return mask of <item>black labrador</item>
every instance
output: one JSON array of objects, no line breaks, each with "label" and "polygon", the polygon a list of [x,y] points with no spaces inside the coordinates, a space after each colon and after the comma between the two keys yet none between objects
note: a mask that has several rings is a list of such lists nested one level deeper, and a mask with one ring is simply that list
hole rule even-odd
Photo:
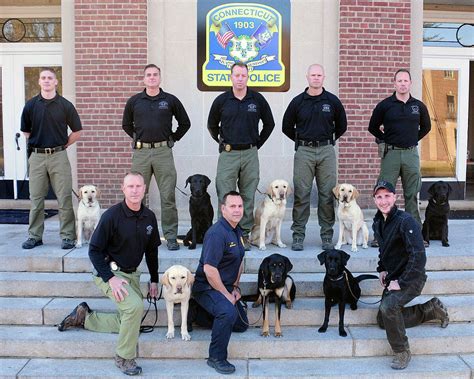
[{"label": "black labrador", "polygon": [[449,200],[449,196],[452,190],[450,185],[443,181],[438,181],[431,185],[427,192],[430,196],[425,213],[425,220],[423,223],[422,233],[424,241],[429,245],[430,239],[442,241],[442,246],[449,247],[448,238],[448,221],[450,209]]},{"label": "black labrador", "polygon": [[191,228],[184,238],[183,243],[186,246],[190,249],[195,249],[197,243],[203,243],[204,235],[213,223],[214,211],[211,202],[210,196],[207,191],[207,188],[211,182],[211,181],[206,175],[196,174],[189,177],[186,181],[185,187],[190,184],[191,195],[189,201],[189,210],[191,218]]},{"label": "black labrador", "polygon": [[348,336],[344,329],[344,323],[345,303],[350,304],[350,309],[357,310],[357,303],[360,297],[361,293],[359,282],[368,279],[378,279],[378,276],[366,274],[354,277],[350,271],[345,267],[351,256],[342,250],[330,249],[332,250],[326,250],[319,254],[318,258],[321,265],[325,264],[326,270],[326,274],[324,278],[323,287],[325,298],[325,316],[323,324],[317,331],[321,333],[325,333],[328,326],[331,307],[338,304],[339,308],[339,335],[343,337]]},{"label": "black labrador", "polygon": [[264,259],[260,265],[258,272],[258,297],[251,307],[256,308],[263,303],[263,326],[261,335],[265,337],[269,336],[269,320],[268,316],[269,308],[269,301],[275,301],[275,337],[282,337],[280,317],[281,313],[281,301],[285,302],[286,308],[290,309],[295,298],[296,292],[296,287],[294,281],[288,274],[292,269],[293,265],[287,257],[279,254],[272,254]]}]

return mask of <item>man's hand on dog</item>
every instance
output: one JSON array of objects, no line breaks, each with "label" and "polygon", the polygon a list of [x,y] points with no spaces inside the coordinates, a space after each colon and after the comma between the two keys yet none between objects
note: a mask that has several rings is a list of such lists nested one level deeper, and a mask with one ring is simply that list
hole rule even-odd
[{"label": "man's hand on dog", "polygon": [[383,271],[379,273],[379,279],[380,283],[384,288],[385,286],[385,279],[388,273],[387,271]]},{"label": "man's hand on dog", "polygon": [[119,277],[115,276],[113,276],[108,282],[113,294],[115,299],[119,302],[123,301],[126,296],[128,296],[128,292],[124,286],[124,284],[128,284],[128,281]]}]

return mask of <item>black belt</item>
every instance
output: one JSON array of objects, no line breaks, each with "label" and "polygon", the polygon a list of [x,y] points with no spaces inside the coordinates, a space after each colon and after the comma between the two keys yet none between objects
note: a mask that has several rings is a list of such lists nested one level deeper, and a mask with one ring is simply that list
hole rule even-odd
[{"label": "black belt", "polygon": [[298,146],[299,146],[318,147],[330,145],[334,145],[333,141],[331,140],[314,141],[298,140],[297,142]]},{"label": "black belt", "polygon": [[130,269],[124,268],[120,268],[119,270],[122,272],[129,274],[133,273],[138,269],[136,268],[128,268]]},{"label": "black belt", "polygon": [[223,146],[223,150],[229,152],[233,150],[247,150],[257,146],[256,144],[230,144],[224,143]]},{"label": "black belt", "polygon": [[398,146],[386,144],[386,148],[389,150],[411,150],[416,148],[417,146],[403,147],[396,147]]},{"label": "black belt", "polygon": [[149,149],[158,147],[162,147],[167,146],[168,142],[169,141],[151,142],[145,142],[137,141],[135,144],[134,149],[140,149],[145,148]]},{"label": "black belt", "polygon": [[30,147],[31,151],[37,153],[46,154],[50,155],[56,152],[59,152],[64,150],[67,148],[64,146],[56,146],[58,147],[50,148],[40,148]]}]

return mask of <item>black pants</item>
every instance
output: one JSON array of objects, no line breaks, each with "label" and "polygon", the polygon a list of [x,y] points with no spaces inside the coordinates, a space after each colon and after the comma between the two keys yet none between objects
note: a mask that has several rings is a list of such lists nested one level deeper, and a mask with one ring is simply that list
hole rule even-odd
[{"label": "black pants", "polygon": [[226,297],[216,290],[208,290],[197,293],[193,293],[194,298],[199,305],[195,320],[196,324],[203,327],[212,328],[211,339],[209,350],[209,357],[219,360],[223,360],[227,359],[227,348],[232,332],[243,332],[247,330],[248,326],[248,321],[247,316],[240,301],[233,305]]},{"label": "black pants", "polygon": [[418,304],[407,307],[403,307],[416,297],[420,295],[425,283],[426,279],[424,278],[408,287],[395,291],[384,290],[377,317],[378,324],[381,328],[386,330],[387,338],[392,350],[396,353],[409,349],[409,345],[405,328],[413,327],[434,319],[434,309],[431,300],[423,304]]}]

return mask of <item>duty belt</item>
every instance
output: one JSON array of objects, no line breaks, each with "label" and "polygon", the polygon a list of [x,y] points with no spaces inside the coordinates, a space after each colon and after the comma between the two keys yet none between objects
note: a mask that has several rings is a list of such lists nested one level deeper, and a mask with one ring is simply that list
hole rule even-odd
[{"label": "duty belt", "polygon": [[416,148],[417,146],[403,147],[398,147],[394,145],[386,144],[386,149],[389,150],[411,150]]},{"label": "duty belt", "polygon": [[298,146],[299,146],[318,147],[330,145],[334,145],[333,141],[331,140],[313,141],[302,140],[298,140],[297,142]]},{"label": "duty belt", "polygon": [[135,272],[137,270],[136,266],[135,268],[125,268],[118,266],[118,265],[115,261],[111,261],[109,264],[110,267],[112,271],[119,271],[130,274]]},{"label": "duty belt", "polygon": [[169,141],[152,142],[148,142],[150,143],[138,141],[135,144],[134,150],[135,149],[140,149],[145,148],[149,149],[158,147],[162,147],[167,146],[168,142]]},{"label": "duty belt", "polygon": [[32,147],[30,148],[32,152],[50,155],[56,153],[54,152],[59,152],[64,150],[67,148],[64,146],[56,146],[58,147],[50,148],[40,148]]},{"label": "duty belt", "polygon": [[251,148],[256,146],[256,144],[230,144],[224,143],[223,146],[223,150],[226,150],[224,151],[229,152],[233,150],[246,150],[251,149]]}]

